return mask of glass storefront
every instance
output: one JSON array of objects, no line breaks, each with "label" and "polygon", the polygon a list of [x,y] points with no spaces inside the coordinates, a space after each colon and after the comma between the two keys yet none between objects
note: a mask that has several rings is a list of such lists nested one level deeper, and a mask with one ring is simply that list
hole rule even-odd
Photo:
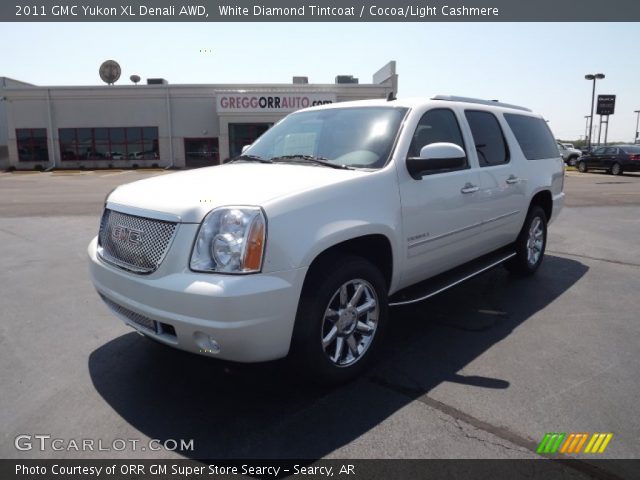
[{"label": "glass storefront", "polygon": [[216,165],[220,163],[219,155],[218,138],[184,138],[185,158],[186,167],[200,167]]},{"label": "glass storefront", "polygon": [[21,128],[23,129],[16,129],[16,135],[19,161],[37,161],[48,162],[49,158],[47,140],[47,132],[45,128],[27,129]]},{"label": "glass storefront", "polygon": [[241,154],[242,148],[243,146],[252,144],[256,139],[271,127],[274,123],[230,123],[228,127],[229,129],[229,142],[230,158],[233,158]]},{"label": "glass storefront", "polygon": [[158,133],[158,127],[114,127],[112,128],[59,128],[60,155],[62,160],[159,160]]}]

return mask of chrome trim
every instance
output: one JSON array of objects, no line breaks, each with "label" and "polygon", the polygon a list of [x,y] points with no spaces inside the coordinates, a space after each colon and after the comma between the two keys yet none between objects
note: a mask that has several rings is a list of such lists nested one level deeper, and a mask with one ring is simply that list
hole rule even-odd
[{"label": "chrome trim", "polygon": [[496,217],[474,224],[452,231],[433,237],[429,238],[425,238],[408,244],[408,249],[409,249],[437,240],[459,233],[505,218],[511,216],[516,215],[521,212],[519,210],[500,215]]},{"label": "chrome trim", "polygon": [[182,218],[178,215],[130,206],[116,203],[108,201],[105,208],[121,213],[150,219],[151,220],[157,220],[176,223],[183,223]]},{"label": "chrome trim", "polygon": [[506,218],[510,216],[516,215],[521,212],[519,210],[515,211],[500,215],[482,222],[485,224],[493,222],[501,219]]},{"label": "chrome trim", "polygon": [[422,297],[410,300],[395,302],[391,302],[387,305],[392,306],[397,306],[410,304],[422,301],[432,297],[450,288],[459,284],[484,272],[500,264],[516,255],[517,253],[513,252],[495,262],[452,283],[441,288]]},{"label": "chrome trim", "polygon": [[455,234],[481,226],[484,223],[482,222],[474,224],[452,231],[434,237],[422,239],[413,243],[410,243],[408,246],[409,249],[425,244],[429,242],[444,238]]}]

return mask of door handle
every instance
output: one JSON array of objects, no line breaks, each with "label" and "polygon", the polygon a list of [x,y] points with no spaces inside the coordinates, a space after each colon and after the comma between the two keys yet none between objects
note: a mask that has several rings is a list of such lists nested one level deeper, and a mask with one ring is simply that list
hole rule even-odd
[{"label": "door handle", "polygon": [[466,194],[477,192],[479,189],[479,187],[470,183],[466,183],[464,187],[461,189],[461,193]]},{"label": "door handle", "polygon": [[520,182],[520,178],[514,175],[512,175],[506,179],[506,183],[511,185],[512,184],[516,184]]}]

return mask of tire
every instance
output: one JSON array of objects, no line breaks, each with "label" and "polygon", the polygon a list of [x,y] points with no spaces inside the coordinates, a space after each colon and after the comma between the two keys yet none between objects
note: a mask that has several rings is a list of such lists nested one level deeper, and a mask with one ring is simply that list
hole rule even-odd
[{"label": "tire", "polygon": [[610,170],[610,172],[613,176],[614,175],[618,176],[623,174],[623,170],[621,165],[617,162],[615,162],[612,166]]},{"label": "tire", "polygon": [[388,316],[387,287],[384,277],[374,265],[359,256],[343,255],[324,261],[309,274],[304,286],[299,305],[293,334],[290,359],[296,372],[325,384],[339,384],[352,379],[362,373],[370,364],[381,344]]},{"label": "tire", "polygon": [[587,165],[585,161],[579,161],[577,165],[578,171],[582,173],[586,173],[588,170]]},{"label": "tire", "polygon": [[521,231],[514,245],[515,249],[516,255],[510,259],[505,263],[505,267],[511,273],[522,276],[529,276],[536,272],[543,260],[546,246],[547,234],[547,219],[544,211],[539,205],[535,205],[530,208]]},{"label": "tire", "polygon": [[568,165],[574,167],[576,165],[578,157],[574,156],[573,156],[568,159]]}]

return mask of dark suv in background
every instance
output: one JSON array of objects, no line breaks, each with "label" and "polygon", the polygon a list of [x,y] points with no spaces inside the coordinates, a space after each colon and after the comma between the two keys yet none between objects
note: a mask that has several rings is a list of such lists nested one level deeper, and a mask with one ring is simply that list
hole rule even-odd
[{"label": "dark suv in background", "polygon": [[620,175],[626,172],[635,172],[640,171],[640,146],[636,145],[616,145],[610,146],[597,147],[590,152],[580,157],[576,166],[580,172],[584,173],[591,169],[596,170],[605,170],[614,175]]}]

